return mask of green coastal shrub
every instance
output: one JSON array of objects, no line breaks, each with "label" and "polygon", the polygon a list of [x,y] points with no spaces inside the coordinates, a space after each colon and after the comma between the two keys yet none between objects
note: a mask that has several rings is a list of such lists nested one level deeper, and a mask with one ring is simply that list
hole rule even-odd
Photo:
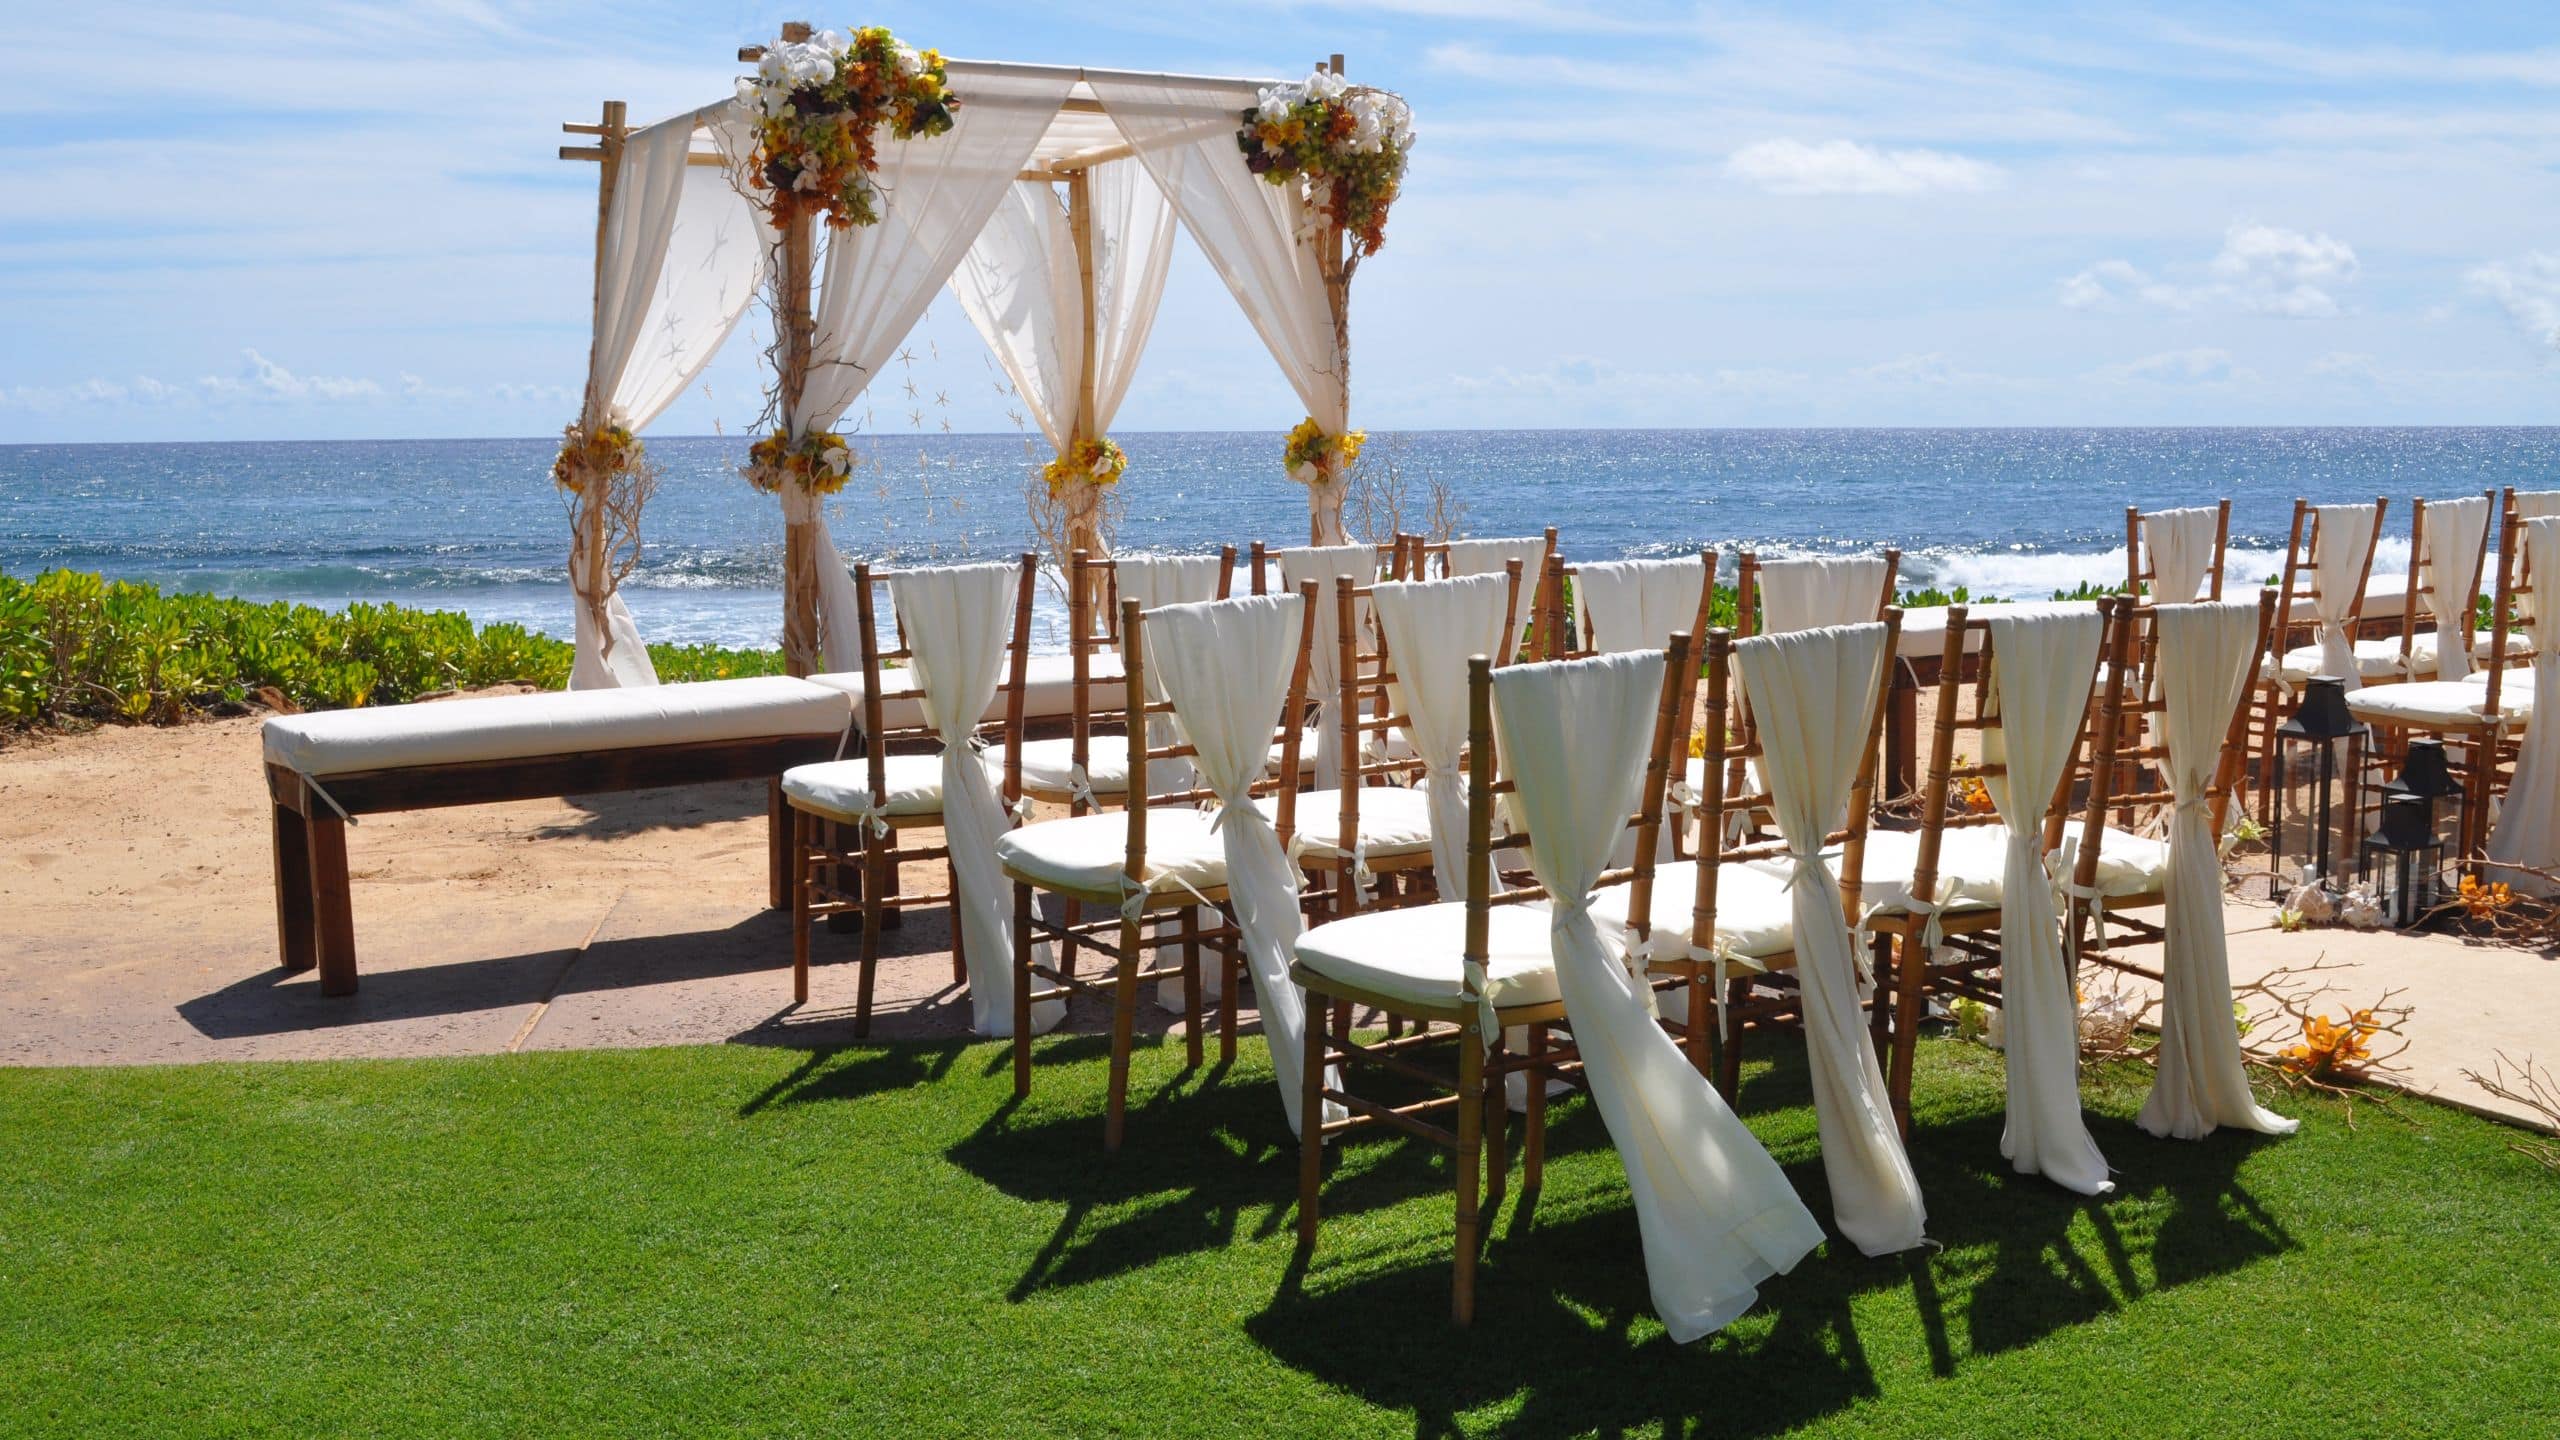
[{"label": "green coastal shrub", "polygon": [[[297,707],[319,709],[402,702],[440,691],[515,682],[556,689],[566,685],[573,647],[511,623],[476,625],[464,614],[361,602],[335,612],[284,602],[260,603],[193,593],[165,594],[154,586],[59,569],[28,580],[0,573],[0,722],[19,726],[84,720],[168,724],[204,707],[272,687]],[[661,678],[669,682],[781,673],[780,652],[653,644],[650,654]]]}]

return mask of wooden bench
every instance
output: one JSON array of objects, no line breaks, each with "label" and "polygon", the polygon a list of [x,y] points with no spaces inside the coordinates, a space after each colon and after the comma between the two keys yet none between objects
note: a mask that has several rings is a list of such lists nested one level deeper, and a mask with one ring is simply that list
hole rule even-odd
[{"label": "wooden bench", "polygon": [[790,904],[787,814],[780,798],[779,777],[788,767],[833,758],[845,744],[851,709],[843,690],[784,676],[696,684],[483,698],[278,717],[262,726],[271,820],[281,965],[295,973],[317,965],[323,995],[352,995],[358,986],[344,830],[354,817],[368,814],[757,779],[768,782],[769,904],[780,909]]}]

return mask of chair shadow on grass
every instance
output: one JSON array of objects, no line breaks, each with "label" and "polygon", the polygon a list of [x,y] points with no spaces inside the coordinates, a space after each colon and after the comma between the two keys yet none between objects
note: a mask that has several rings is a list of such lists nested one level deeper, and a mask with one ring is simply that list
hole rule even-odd
[{"label": "chair shadow on grass", "polygon": [[[1368,1209],[1410,1201],[1446,1205],[1445,1170],[1402,1164],[1327,1182],[1324,1229],[1313,1255],[1294,1262],[1268,1309],[1247,1324],[1255,1340],[1283,1363],[1380,1406],[1414,1413],[1417,1435],[1459,1434],[1458,1416],[1516,1398],[1520,1408],[1498,1431],[1520,1435],[1662,1427],[1666,1433],[1776,1434],[1879,1393],[1855,1320],[1852,1303],[1885,1291],[1907,1293],[1933,1373],[1951,1376],[1967,1358],[2010,1351],[2111,1313],[2153,1291],[2237,1270],[2296,1244],[2238,1180],[2238,1169],[2265,1137],[2225,1134],[2197,1143],[2156,1141],[2123,1121],[2092,1115],[2092,1132],[2120,1169],[2117,1195],[2089,1201],[2011,1170],[1998,1151],[2005,1117],[1992,1105],[1922,1117],[1910,1148],[1937,1248],[1867,1259],[1837,1235],[1818,1149],[1807,1133],[1777,1143],[1787,1176],[1832,1239],[1788,1274],[1763,1283],[1758,1307],[1723,1333],[1682,1349],[1659,1333],[1631,1345],[1630,1330],[1650,1313],[1635,1218],[1619,1187],[1549,1202],[1545,1217],[1525,1216],[1512,1196],[1489,1219],[1472,1330],[1449,1326],[1449,1230],[1433,1230],[1431,1242],[1364,1254],[1333,1225],[1347,1201]],[[1741,1108],[1746,1120],[1810,1101],[1800,1046],[1752,1076]],[[1588,1105],[1573,1105],[1554,1133],[1602,1133]]]}]

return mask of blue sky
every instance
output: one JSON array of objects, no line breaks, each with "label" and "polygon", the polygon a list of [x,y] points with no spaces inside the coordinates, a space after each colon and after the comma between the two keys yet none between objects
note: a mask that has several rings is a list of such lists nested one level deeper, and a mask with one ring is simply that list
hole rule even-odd
[{"label": "blue sky", "polygon": [[[2560,17],[2549,5],[1574,4],[1572,0],[1132,1],[1106,6],[875,3],[854,13],[744,3],[120,5],[108,12],[22,0],[0,9],[0,441],[540,435],[568,419],[584,372],[595,172],[554,158],[559,126],[614,96],[648,119],[724,95],[736,50],[790,19],[883,24],[954,55],[1228,74],[1298,74],[1325,51],[1414,101],[1421,138],[1386,250],[1360,272],[1355,297],[1355,418],[1372,428],[1869,424],[2547,423],[2560,409]],[[1265,355],[1187,241],[1120,429],[1285,428],[1299,411]],[[953,397],[942,416],[960,431],[1012,429],[976,339],[946,299],[921,327],[917,378]],[[751,347],[738,344],[659,428],[733,433],[759,409]]]}]

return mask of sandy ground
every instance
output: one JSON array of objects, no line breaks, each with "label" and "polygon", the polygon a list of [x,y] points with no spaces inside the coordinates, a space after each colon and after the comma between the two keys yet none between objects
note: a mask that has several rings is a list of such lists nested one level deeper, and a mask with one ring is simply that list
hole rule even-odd
[{"label": "sandy ground", "polygon": [[[322,999],[314,974],[279,970],[256,717],[161,729],[119,729],[15,743],[0,754],[0,1063],[75,1064],[450,1054],[682,1043],[849,1044],[855,967],[851,934],[820,934],[811,1006],[790,1006],[788,917],[765,909],[763,789],[734,785],[366,817],[348,838],[362,991],[350,999]],[[2235,980],[2322,957],[2341,964],[2334,1014],[2398,986],[2413,1007],[2404,1081],[2411,1089],[2498,1108],[2461,1074],[2507,1054],[2560,1066],[2560,959],[2439,937],[2272,931],[2266,906],[2235,901],[2230,911]],[[925,911],[889,935],[877,996],[876,1039],[947,1037],[966,1031],[967,997],[953,982],[943,917]],[[1069,1028],[1106,1029],[1102,1006],[1081,1001]],[[1175,1018],[1147,1004],[1143,1022],[1161,1030]],[[2296,1037],[2262,1031],[2251,1042],[2273,1047]]]}]

